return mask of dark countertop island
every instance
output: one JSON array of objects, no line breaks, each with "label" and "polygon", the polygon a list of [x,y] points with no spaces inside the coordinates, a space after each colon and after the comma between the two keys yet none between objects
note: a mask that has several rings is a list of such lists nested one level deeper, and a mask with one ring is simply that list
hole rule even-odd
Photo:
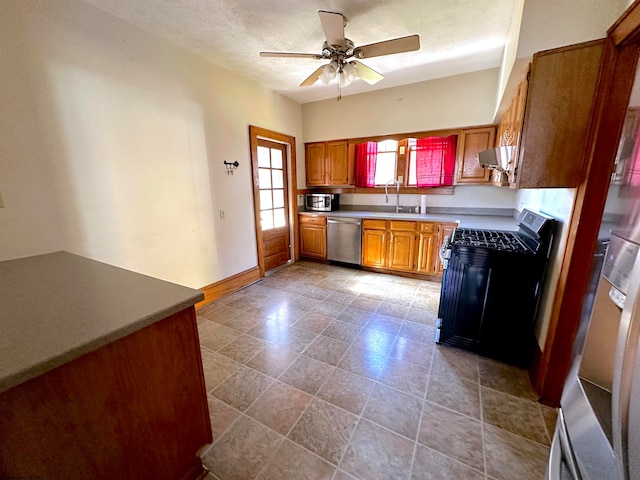
[{"label": "dark countertop island", "polygon": [[0,477],[59,478],[199,478],[203,467],[196,454],[212,440],[197,331],[194,304],[203,298],[202,292],[63,252],[0,262],[0,411],[4,412],[0,417]]}]

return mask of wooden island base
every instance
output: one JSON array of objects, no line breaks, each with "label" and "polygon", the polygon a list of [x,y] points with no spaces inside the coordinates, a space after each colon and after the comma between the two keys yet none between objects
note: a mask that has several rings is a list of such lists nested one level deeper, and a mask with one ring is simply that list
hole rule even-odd
[{"label": "wooden island base", "polygon": [[161,320],[0,394],[0,478],[75,479],[200,479],[205,475],[198,453],[212,440],[194,307],[190,307]]}]

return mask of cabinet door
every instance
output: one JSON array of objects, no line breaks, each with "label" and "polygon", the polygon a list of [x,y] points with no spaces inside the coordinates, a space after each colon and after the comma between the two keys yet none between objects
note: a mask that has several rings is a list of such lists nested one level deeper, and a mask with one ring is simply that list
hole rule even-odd
[{"label": "cabinet door", "polygon": [[326,238],[326,227],[317,225],[300,225],[300,256],[324,259],[327,259]]},{"label": "cabinet door", "polygon": [[388,262],[388,269],[411,272],[415,270],[414,265],[416,250],[416,231],[390,230],[390,236]]},{"label": "cabinet door", "polygon": [[487,184],[491,183],[491,170],[481,167],[478,158],[479,152],[493,147],[495,142],[495,135],[496,131],[495,127],[482,128],[462,130],[460,136],[458,144],[458,153],[455,184]]},{"label": "cabinet door", "polygon": [[420,222],[418,225],[418,247],[417,266],[416,270],[418,273],[431,275],[435,274],[435,260],[434,249],[436,241],[437,231],[437,224],[433,223],[426,223]]},{"label": "cabinet door", "polygon": [[440,247],[441,247],[444,241],[445,237],[450,236],[455,228],[457,227],[457,223],[441,223],[438,227],[438,241],[433,253],[436,274],[441,276],[443,273],[443,266],[439,256]]},{"label": "cabinet door", "polygon": [[319,186],[326,185],[326,180],[325,175],[326,171],[325,160],[325,143],[323,142],[306,144],[305,152],[306,184],[309,186]]},{"label": "cabinet door", "polygon": [[327,185],[347,185],[349,182],[349,165],[347,151],[347,140],[341,141],[326,142]]},{"label": "cabinet door", "polygon": [[604,39],[546,51],[535,54],[531,69],[518,162],[514,187],[519,188],[541,188],[574,187],[578,185],[588,143],[587,139],[591,124],[595,95],[599,79],[600,65],[604,47]]},{"label": "cabinet door", "polygon": [[383,229],[375,229],[363,228],[362,247],[362,265],[372,267],[385,268],[387,237],[387,231]]}]

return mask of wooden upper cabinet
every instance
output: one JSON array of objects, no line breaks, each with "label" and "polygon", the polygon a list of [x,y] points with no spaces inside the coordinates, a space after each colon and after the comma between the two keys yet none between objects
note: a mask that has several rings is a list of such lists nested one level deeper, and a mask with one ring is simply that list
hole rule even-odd
[{"label": "wooden upper cabinet", "polygon": [[348,185],[353,183],[354,177],[353,166],[352,166],[347,153],[347,140],[339,140],[337,141],[319,142],[309,143],[305,144],[305,152],[306,182],[307,186],[321,186]]},{"label": "wooden upper cabinet", "polygon": [[478,159],[478,152],[494,147],[495,143],[496,127],[487,127],[461,130],[458,141],[455,184],[491,184],[491,171],[480,166]]},{"label": "wooden upper cabinet", "polygon": [[325,173],[326,169],[325,164],[325,156],[326,146],[325,142],[305,144],[306,182],[308,186],[318,186],[325,185]]},{"label": "wooden upper cabinet", "polygon": [[345,185],[349,184],[349,170],[347,150],[347,140],[342,141],[335,141],[327,142],[327,179],[329,185]]},{"label": "wooden upper cabinet", "polygon": [[[510,139],[499,138],[499,143],[517,146],[517,156],[509,172],[510,187],[526,188],[577,187],[586,149],[604,45],[603,39],[540,52],[534,55],[528,83],[521,137]],[[509,124],[514,122],[517,129],[517,119],[505,118],[498,135],[510,134]],[[512,112],[514,116],[519,112],[520,106],[517,102]]]}]

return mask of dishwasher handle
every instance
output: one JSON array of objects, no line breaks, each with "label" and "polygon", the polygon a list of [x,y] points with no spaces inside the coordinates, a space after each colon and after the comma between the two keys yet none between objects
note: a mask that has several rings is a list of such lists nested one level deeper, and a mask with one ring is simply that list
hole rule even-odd
[{"label": "dishwasher handle", "polygon": [[344,218],[332,217],[328,217],[327,221],[328,223],[345,224],[361,225],[362,221],[362,219],[358,218],[349,218],[351,217]]}]

